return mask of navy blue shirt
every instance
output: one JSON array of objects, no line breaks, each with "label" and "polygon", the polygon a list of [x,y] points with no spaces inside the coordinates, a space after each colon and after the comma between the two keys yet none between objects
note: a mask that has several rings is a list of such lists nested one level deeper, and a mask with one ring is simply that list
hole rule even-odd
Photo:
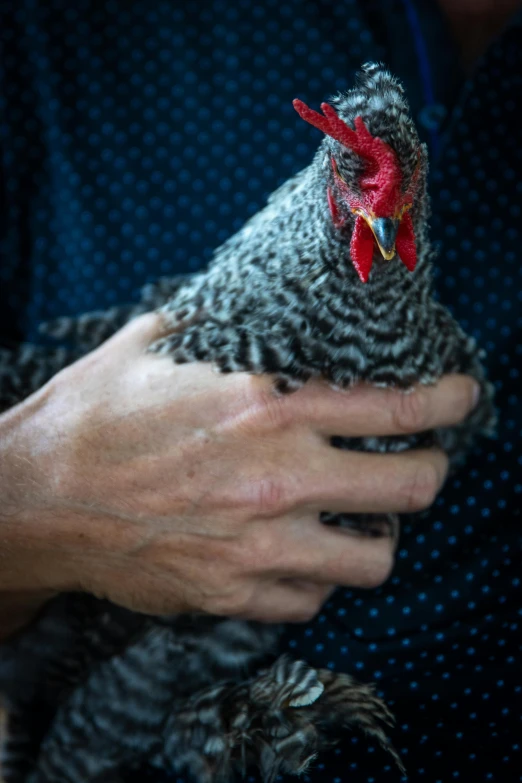
[{"label": "navy blue shirt", "polygon": [[[522,275],[521,252],[522,137],[522,26],[517,16],[464,80],[456,52],[436,4],[411,0],[265,0],[190,0],[182,4],[166,0],[0,0],[0,335],[3,340],[36,340],[39,321],[134,300],[142,284],[159,276],[203,268],[215,248],[263,205],[269,192],[310,161],[321,136],[296,116],[290,101],[297,96],[313,106],[351,85],[354,72],[366,60],[383,60],[405,83],[417,124],[431,154],[432,235],[438,247],[437,284],[440,297],[487,351],[489,374],[496,385],[500,419],[498,440],[481,444],[422,521],[404,520],[396,567],[388,583],[377,591],[339,590],[313,623],[289,628],[284,646],[311,662],[375,681],[399,719],[393,737],[413,781],[521,781],[521,581],[522,403],[520,384]],[[342,748],[323,755],[305,780],[338,783],[394,781],[400,777],[381,750],[350,734]]]}]

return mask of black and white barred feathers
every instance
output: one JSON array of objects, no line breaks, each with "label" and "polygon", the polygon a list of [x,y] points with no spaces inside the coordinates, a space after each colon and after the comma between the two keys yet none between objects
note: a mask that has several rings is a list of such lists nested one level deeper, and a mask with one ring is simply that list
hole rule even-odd
[{"label": "black and white barred feathers", "polygon": [[[481,403],[462,426],[416,437],[334,440],[337,447],[384,451],[405,449],[436,438],[457,463],[479,432],[490,433],[494,422],[491,388],[485,380],[476,345],[432,297],[426,185],[427,159],[414,127],[401,86],[381,65],[364,65],[354,89],[332,100],[337,114],[350,128],[360,116],[369,132],[392,148],[401,173],[401,192],[414,194],[409,210],[416,239],[417,266],[412,273],[395,257],[385,261],[375,243],[372,269],[367,283],[361,282],[349,253],[356,215],[342,197],[348,191],[359,197],[367,179],[368,160],[329,136],[325,136],[311,165],[274,192],[267,206],[217,250],[207,271],[189,278],[167,279],[147,288],[140,305],[54,322],[45,331],[70,346],[50,354],[25,346],[18,355],[6,351],[0,358],[0,399],[5,408],[30,393],[67,362],[95,347],[134,315],[160,306],[169,334],[150,347],[150,351],[171,355],[175,362],[211,361],[223,372],[271,373],[280,392],[293,390],[313,376],[346,388],[360,381],[407,390],[417,383],[432,384],[445,372],[467,372],[479,380],[482,390]],[[129,772],[146,764],[175,772],[189,771],[199,783],[226,781],[254,766],[271,782],[279,772],[298,774],[325,748],[339,740],[347,730],[358,729],[375,738],[397,758],[383,731],[392,718],[370,685],[362,685],[347,675],[318,670],[284,656],[275,660],[280,629],[227,619],[187,616],[164,619],[139,616],[88,596],[63,596],[48,605],[36,624],[0,650],[0,686],[11,714],[4,773],[7,783],[85,783],[89,781],[124,781]],[[372,532],[374,519],[333,516],[325,509],[323,520]],[[328,196],[329,190],[338,211],[336,221]]]}]

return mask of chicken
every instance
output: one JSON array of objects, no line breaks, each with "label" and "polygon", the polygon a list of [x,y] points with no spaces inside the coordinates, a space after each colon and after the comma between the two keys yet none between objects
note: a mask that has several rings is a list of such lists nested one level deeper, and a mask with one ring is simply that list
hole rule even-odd
[{"label": "chicken", "polygon": [[[178,362],[211,361],[222,372],[272,373],[276,393],[290,393],[314,376],[343,389],[361,381],[408,391],[414,384],[432,384],[447,371],[472,374],[483,388],[479,405],[461,426],[415,436],[334,440],[336,447],[376,451],[402,450],[437,440],[456,466],[479,433],[490,434],[495,423],[491,388],[484,376],[477,347],[432,295],[431,250],[428,238],[427,153],[416,132],[401,85],[380,65],[366,64],[354,88],[315,112],[299,100],[293,104],[300,116],[325,134],[311,164],[272,194],[267,206],[218,249],[207,271],[189,278],[166,280],[146,289],[143,301],[134,307],[60,320],[46,327],[48,333],[86,351],[92,349],[127,320],[145,310],[160,307],[167,334],[149,348]],[[348,675],[313,669],[304,662],[276,656],[280,628],[227,619],[186,616],[164,619],[140,617],[89,597],[61,596],[31,629],[1,651],[0,673],[8,662],[12,680],[0,684],[10,703],[22,760],[5,768],[6,782],[26,780],[36,783],[124,780],[126,772],[145,763],[175,772],[187,770],[201,783],[225,780],[255,764],[268,782],[281,772],[300,774],[320,751],[339,740],[347,729],[359,728],[376,739],[401,763],[383,731],[392,717],[371,686],[360,684]],[[329,514],[326,508],[322,521],[371,532],[374,518]],[[14,383],[21,363],[16,361],[6,376]],[[31,390],[30,372],[25,371],[25,394]],[[44,719],[33,721],[37,704]],[[396,526],[392,515],[384,522]]]}]

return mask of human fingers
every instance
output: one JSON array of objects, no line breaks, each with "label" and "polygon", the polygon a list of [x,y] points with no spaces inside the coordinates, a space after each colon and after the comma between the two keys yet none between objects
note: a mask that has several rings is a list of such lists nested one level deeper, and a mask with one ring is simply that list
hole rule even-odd
[{"label": "human fingers", "polygon": [[350,436],[354,437],[396,435],[418,432],[458,424],[470,413],[478,400],[479,388],[477,382],[469,376],[455,374],[443,376],[435,386],[418,386],[410,393],[392,389],[382,389],[361,384],[348,390],[337,391],[317,381],[311,382],[293,395],[286,398],[284,404],[291,406],[294,418],[307,423],[326,436]]},{"label": "human fingers", "polygon": [[445,453],[438,449],[413,450],[399,453],[377,454],[333,449],[326,445],[309,451],[310,457],[307,467],[303,467],[293,490],[293,507],[349,513],[413,513],[429,507],[442,487],[448,471],[448,459]]},{"label": "human fingers", "polygon": [[287,622],[306,622],[311,620],[318,612],[335,588],[330,584],[315,583],[305,579],[289,579],[283,578],[270,583],[260,581],[258,587],[254,592],[249,606],[236,617],[243,619],[247,619],[270,623]]},{"label": "human fingers", "polygon": [[272,573],[276,576],[283,576],[288,580],[305,580],[314,584],[322,583],[327,587],[333,584],[365,588],[376,587],[385,581],[393,567],[396,539],[392,534],[376,538],[352,535],[350,531],[323,525],[315,518],[307,516],[297,520],[288,520],[286,524],[279,525],[278,533],[280,557],[272,559]]}]

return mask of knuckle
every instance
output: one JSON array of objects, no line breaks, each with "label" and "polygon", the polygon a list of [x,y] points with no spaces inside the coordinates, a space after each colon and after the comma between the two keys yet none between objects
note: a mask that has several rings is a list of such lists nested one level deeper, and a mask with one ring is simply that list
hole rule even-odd
[{"label": "knuckle", "polygon": [[393,419],[398,432],[405,433],[420,432],[428,428],[429,418],[428,397],[425,390],[419,388],[410,393],[401,393],[397,395],[397,402],[395,406]]},{"label": "knuckle", "polygon": [[405,487],[405,502],[406,512],[413,512],[422,510],[432,505],[436,497],[439,487],[439,479],[437,471],[434,465],[428,462],[423,461],[416,464],[415,468]]},{"label": "knuckle", "polygon": [[286,482],[281,479],[273,477],[264,477],[255,481],[252,487],[252,500],[256,516],[263,517],[274,517],[284,512],[290,505],[290,501],[288,489]]},{"label": "knuckle", "polygon": [[260,397],[259,404],[260,412],[265,422],[272,428],[277,431],[286,428],[290,422],[289,411],[289,407],[286,403],[286,398],[279,396],[269,390],[263,393]]},{"label": "knuckle", "polygon": [[271,389],[264,386],[260,386],[252,387],[256,380],[246,379],[250,385],[246,391],[243,403],[247,412],[247,419],[255,430],[264,432],[269,431],[279,431],[286,428],[290,423],[291,418],[290,411],[286,398],[275,394]]}]

